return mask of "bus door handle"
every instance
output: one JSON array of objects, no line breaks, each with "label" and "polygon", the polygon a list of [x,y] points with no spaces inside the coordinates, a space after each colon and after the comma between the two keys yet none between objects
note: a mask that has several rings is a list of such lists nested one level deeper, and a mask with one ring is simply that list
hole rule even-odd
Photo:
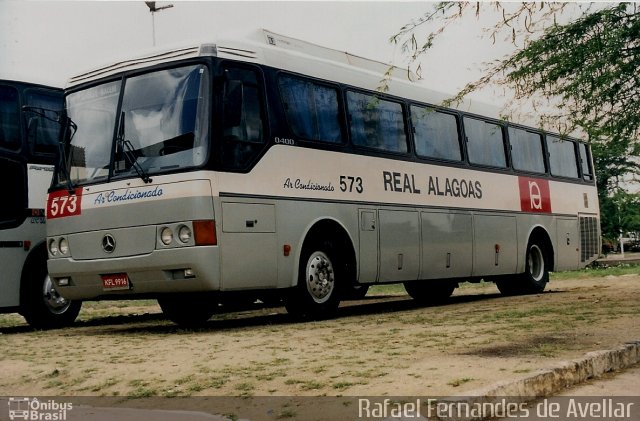
[{"label": "bus door handle", "polygon": [[245,223],[247,228],[254,228],[256,224],[257,226],[258,221],[256,220],[246,220]]}]

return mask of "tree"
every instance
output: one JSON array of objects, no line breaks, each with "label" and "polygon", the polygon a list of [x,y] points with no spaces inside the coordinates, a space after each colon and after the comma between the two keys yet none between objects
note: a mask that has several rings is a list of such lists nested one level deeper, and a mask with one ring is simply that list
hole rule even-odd
[{"label": "tree", "polygon": [[[480,78],[467,84],[463,89],[443,105],[457,104],[469,94],[491,85],[503,86],[511,89],[515,100],[502,111],[506,119],[518,119],[519,110],[529,108],[537,115],[539,128],[564,134],[578,131],[584,133],[592,145],[603,215],[603,235],[616,236],[619,223],[612,223],[617,216],[608,213],[614,207],[609,203],[620,189],[619,179],[623,173],[640,173],[640,165],[631,157],[640,155],[640,6],[636,3],[607,3],[585,4],[552,2],[528,3],[500,3],[440,2],[422,17],[404,26],[390,41],[401,45],[404,52],[409,55],[411,68],[418,75],[422,74],[421,59],[428,58],[429,50],[451,24],[473,13],[478,19],[482,12],[496,13],[497,17],[492,26],[484,29],[489,39],[494,43],[500,34],[507,35],[516,48],[513,53],[486,65]],[[426,27],[433,28],[424,35],[417,35],[420,29]]]}]

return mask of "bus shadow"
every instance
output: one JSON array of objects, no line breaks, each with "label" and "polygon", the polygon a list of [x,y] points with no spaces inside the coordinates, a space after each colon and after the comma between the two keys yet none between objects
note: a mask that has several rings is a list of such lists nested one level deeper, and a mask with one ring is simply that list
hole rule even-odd
[{"label": "bus shadow", "polygon": [[[236,313],[232,312],[215,314],[213,318],[201,326],[193,327],[183,327],[173,324],[167,324],[147,326],[129,326],[115,330],[111,333],[120,334],[145,333],[167,334],[172,333],[196,333],[221,332],[232,331],[245,328],[284,325],[312,323],[316,320],[298,319],[288,315],[283,307],[270,307],[269,313],[265,313],[265,309]],[[382,314],[390,314],[424,308],[435,308],[460,304],[476,302],[504,297],[498,293],[491,294],[454,296],[441,303],[430,305],[420,304],[408,296],[376,296],[368,297],[355,301],[346,301],[339,308],[335,319],[346,319],[365,315]]]},{"label": "bus shadow", "polygon": [[[96,328],[102,333],[122,334],[143,333],[151,333],[164,334],[171,333],[220,332],[231,331],[243,328],[279,325],[311,323],[315,320],[299,319],[290,316],[281,305],[255,304],[224,309],[216,314],[207,322],[201,326],[189,327],[180,326],[168,321],[162,313],[124,314],[102,316],[86,320],[76,321],[71,327],[51,330],[84,335],[96,334]],[[335,318],[341,319],[376,314],[390,314],[424,308],[435,308],[505,298],[498,292],[486,294],[455,295],[439,304],[422,304],[405,295],[385,295],[367,296],[358,300],[342,302]],[[12,334],[44,332],[26,325],[0,327],[0,334]],[[553,290],[542,293],[542,295],[561,293],[562,291]]]}]

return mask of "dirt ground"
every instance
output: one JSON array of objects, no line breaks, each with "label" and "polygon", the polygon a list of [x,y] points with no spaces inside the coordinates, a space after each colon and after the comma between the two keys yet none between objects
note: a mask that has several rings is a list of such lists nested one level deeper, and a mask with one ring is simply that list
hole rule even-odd
[{"label": "dirt ground", "polygon": [[552,281],[541,295],[503,298],[493,284],[468,285],[458,289],[447,304],[422,307],[400,292],[383,296],[370,294],[362,301],[343,303],[337,319],[302,323],[292,321],[280,307],[215,315],[205,328],[183,329],[163,319],[158,306],[152,301],[86,303],[76,326],[54,331],[31,331],[16,314],[0,316],[0,395],[169,397],[176,396],[413,396],[438,396],[461,395],[499,381],[518,378],[563,360],[577,358],[590,351],[613,348],[628,341],[640,339],[640,274]]}]

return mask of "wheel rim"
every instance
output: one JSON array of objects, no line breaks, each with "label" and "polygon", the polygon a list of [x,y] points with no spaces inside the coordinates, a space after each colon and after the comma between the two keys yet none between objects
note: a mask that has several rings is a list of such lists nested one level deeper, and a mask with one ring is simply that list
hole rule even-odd
[{"label": "wheel rim", "polygon": [[56,314],[61,314],[65,312],[70,306],[71,302],[60,296],[53,286],[53,284],[50,277],[47,275],[44,282],[43,287],[43,299],[46,307],[51,313]]},{"label": "wheel rim", "polygon": [[528,261],[529,273],[534,281],[539,282],[543,279],[545,271],[545,266],[544,257],[542,251],[538,246],[534,244],[530,247],[528,255]]},{"label": "wheel rim", "polygon": [[315,302],[320,304],[329,300],[335,287],[335,274],[333,265],[327,254],[316,250],[309,258],[306,267],[306,283],[307,289],[311,297]]}]

